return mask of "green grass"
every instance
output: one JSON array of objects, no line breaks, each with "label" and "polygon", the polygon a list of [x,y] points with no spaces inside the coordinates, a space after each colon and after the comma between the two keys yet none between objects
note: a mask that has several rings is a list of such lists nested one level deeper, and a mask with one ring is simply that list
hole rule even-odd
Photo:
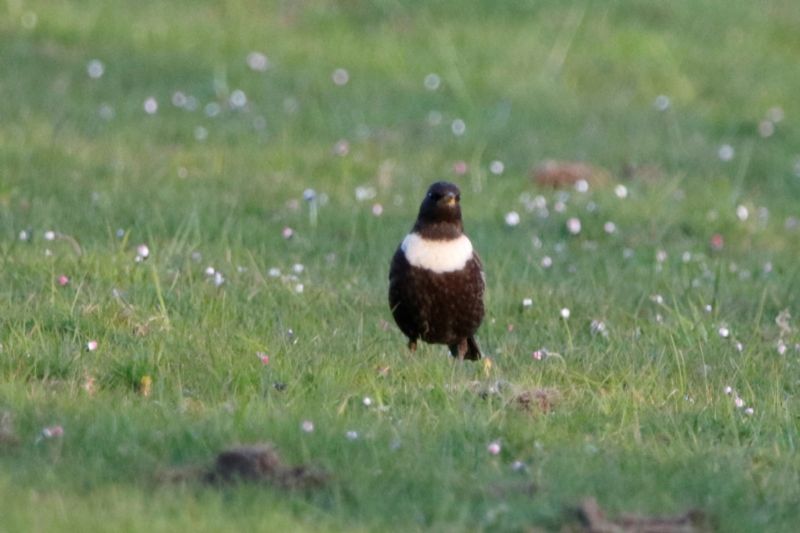
[{"label": "green grass", "polygon": [[[124,2],[11,1],[0,7],[0,367],[0,411],[11,413],[19,446],[0,446],[0,529],[9,531],[474,530],[560,529],[568,520],[564,510],[593,495],[608,512],[679,513],[690,507],[703,508],[721,531],[792,531],[800,518],[797,321],[784,332],[775,321],[783,309],[798,317],[800,230],[793,229],[798,199],[800,9],[794,1],[610,2],[366,2]],[[488,313],[478,338],[494,365],[454,364],[443,347],[424,346],[412,357],[391,319],[386,301],[388,260],[409,228],[427,184],[441,178],[460,183],[467,230],[486,264]],[[272,441],[289,463],[309,463],[328,470],[332,481],[321,491],[291,493],[263,487],[217,488],[157,484],[159,471],[208,463],[227,444]],[[611,183],[582,193],[535,188],[529,170],[545,159],[584,160],[608,169]],[[558,391],[552,411],[527,413],[515,407],[514,393],[535,388]],[[784,110],[772,136],[760,137],[757,126],[774,106]],[[268,54],[271,69],[251,72],[244,59],[253,50]],[[176,109],[170,102],[175,90],[197,98],[199,110]],[[325,196],[315,221],[302,197],[308,187]],[[549,217],[526,211],[525,197],[545,196]],[[248,96],[246,109],[230,109],[228,96],[238,88]],[[723,391],[728,385],[754,410],[750,416]],[[442,79],[438,91],[426,91],[422,80],[433,71]],[[330,78],[337,67],[349,71],[349,83],[337,87]],[[626,177],[625,166],[649,167],[651,177]],[[86,75],[92,58],[106,67],[99,80]],[[506,227],[503,216],[514,209],[522,215],[519,227]],[[537,486],[533,496],[507,488],[528,480]],[[61,424],[64,436],[41,440],[41,430]],[[375,199],[357,201],[358,186],[375,187]],[[569,216],[582,219],[579,236],[565,230]],[[218,288],[204,271],[211,265],[226,279]],[[670,97],[670,108],[659,112],[652,104],[659,94]],[[716,156],[723,143],[736,150],[731,162]],[[150,259],[134,261],[140,242],[150,246]],[[450,133],[456,117],[467,123],[463,137]],[[607,337],[590,332],[592,320],[604,321]],[[487,170],[495,158],[506,165],[501,177]],[[156,97],[158,112],[147,116],[142,103]],[[455,161],[469,163],[466,176],[453,175]],[[347,156],[333,153],[341,138],[350,143]],[[708,245],[715,233],[725,237],[722,251]],[[530,355],[541,347],[554,354],[539,362]],[[613,193],[619,182],[631,193],[623,200]],[[203,111],[213,101],[222,110],[213,118]],[[493,440],[503,445],[497,457],[486,450]],[[141,394],[144,377],[153,380],[150,395]],[[304,420],[314,421],[314,433],[300,431]],[[736,218],[737,205],[748,208],[747,220]],[[607,220],[619,228],[612,236],[602,229]],[[48,229],[66,237],[47,242]],[[499,382],[499,394],[479,395]]]}]

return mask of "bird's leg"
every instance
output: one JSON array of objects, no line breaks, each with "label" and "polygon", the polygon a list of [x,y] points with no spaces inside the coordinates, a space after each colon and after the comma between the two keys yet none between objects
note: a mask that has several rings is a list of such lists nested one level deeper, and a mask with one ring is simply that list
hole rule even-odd
[{"label": "bird's leg", "polygon": [[450,345],[449,347],[452,355],[456,358],[461,362],[463,362],[466,354],[468,351],[468,344],[467,339],[462,339],[458,344]]},{"label": "bird's leg", "polygon": [[417,346],[417,340],[415,339],[409,339],[408,346],[409,350],[413,353],[416,352]]}]

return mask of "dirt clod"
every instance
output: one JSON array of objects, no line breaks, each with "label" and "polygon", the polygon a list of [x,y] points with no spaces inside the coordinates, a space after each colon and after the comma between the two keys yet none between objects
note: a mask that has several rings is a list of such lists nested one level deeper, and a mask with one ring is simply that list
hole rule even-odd
[{"label": "dirt clod", "polygon": [[286,465],[272,445],[268,444],[239,445],[225,450],[217,455],[213,465],[209,468],[193,467],[174,468],[161,471],[156,476],[158,481],[164,483],[172,483],[203,482],[218,486],[240,483],[248,483],[263,484],[287,490],[301,490],[319,488],[325,485],[329,476],[323,471],[307,465]]},{"label": "dirt clod", "polygon": [[537,167],[533,169],[532,174],[533,179],[537,185],[560,189],[572,187],[578,182],[582,180],[586,181],[589,185],[598,186],[606,184],[610,181],[609,172],[601,168],[582,162],[575,162],[547,160]]},{"label": "dirt clod", "polygon": [[549,388],[538,389],[522,391],[514,396],[513,401],[515,406],[524,411],[533,413],[536,412],[543,414],[547,414],[553,409],[554,405],[558,399],[558,390]]},{"label": "dirt clod", "polygon": [[563,531],[594,533],[703,533],[711,531],[705,515],[701,510],[692,509],[680,515],[664,517],[654,517],[629,514],[623,514],[615,519],[607,518],[595,498],[586,498],[574,512],[579,524],[578,528],[567,528]]}]

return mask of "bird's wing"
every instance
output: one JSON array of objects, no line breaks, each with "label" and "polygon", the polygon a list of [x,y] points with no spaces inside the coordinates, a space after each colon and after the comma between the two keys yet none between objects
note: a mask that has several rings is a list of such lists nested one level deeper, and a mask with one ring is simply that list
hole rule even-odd
[{"label": "bird's wing", "polygon": [[477,252],[473,251],[473,254],[472,259],[474,260],[480,270],[482,281],[483,279],[484,285],[486,281],[486,277],[480,257]]}]

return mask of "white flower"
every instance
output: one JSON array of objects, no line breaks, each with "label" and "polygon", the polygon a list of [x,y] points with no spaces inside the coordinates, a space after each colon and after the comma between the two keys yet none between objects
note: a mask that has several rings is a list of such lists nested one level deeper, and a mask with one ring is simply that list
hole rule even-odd
[{"label": "white flower", "polygon": [[497,160],[495,160],[490,163],[489,168],[490,172],[495,175],[501,175],[504,171],[504,162]]},{"label": "white flower", "polygon": [[426,89],[433,91],[438,89],[440,85],[441,81],[440,77],[434,73],[430,73],[424,77],[424,85]]},{"label": "white flower", "polygon": [[371,406],[373,402],[371,398],[369,396],[365,396],[362,401],[363,405],[367,407]]},{"label": "white flower", "polygon": [[604,337],[608,337],[608,331],[606,326],[604,322],[600,320],[593,320],[590,324],[590,331],[593,336],[599,334]]},{"label": "white flower", "polygon": [[737,396],[734,399],[734,403],[737,408],[741,408],[744,407],[745,403],[743,399],[741,397]]},{"label": "white flower", "polygon": [[247,102],[247,97],[245,93],[239,89],[235,89],[231,94],[229,98],[229,102],[232,108],[242,108],[246,106]]},{"label": "white flower", "polygon": [[720,326],[718,329],[718,333],[720,337],[724,338],[728,338],[730,334],[730,331],[728,327],[724,326]]},{"label": "white flower", "polygon": [[349,80],[349,75],[348,71],[342,68],[337,68],[332,75],[332,79],[334,83],[338,86],[342,86],[347,84]]},{"label": "white flower", "polygon": [[97,350],[98,346],[98,342],[95,340],[91,340],[89,341],[88,341],[86,346],[88,351],[93,351]]},{"label": "white flower", "polygon": [[581,220],[575,217],[567,219],[566,225],[567,229],[571,234],[576,235],[581,231]]},{"label": "white flower", "polygon": [[505,216],[505,224],[511,227],[517,226],[520,222],[520,215],[515,211],[510,211]]},{"label": "white flower", "polygon": [[522,302],[522,306],[525,308],[529,308],[532,307],[533,303],[532,299],[530,298],[524,298]]},{"label": "white flower", "polygon": [[779,355],[783,355],[787,352],[787,347],[784,341],[783,340],[779,340],[777,344],[777,350],[779,354]]},{"label": "white flower", "polygon": [[143,259],[147,259],[149,257],[150,253],[149,247],[145,244],[140,244],[136,249],[136,253],[137,257],[139,257]]},{"label": "white flower", "polygon": [[733,390],[732,387],[728,385],[724,387],[724,392],[727,396],[728,395],[732,394]]},{"label": "white flower", "polygon": [[721,161],[727,162],[733,159],[735,152],[734,148],[728,144],[722,144],[718,150],[718,156]]},{"label": "white flower", "polygon": [[619,184],[615,187],[614,192],[615,194],[618,198],[623,199],[627,197],[628,195],[628,191],[626,186],[621,184]]},{"label": "white flower", "polygon": [[155,114],[158,110],[158,103],[155,98],[151,96],[146,99],[143,104],[144,111],[148,114],[151,115]]},{"label": "white flower", "polygon": [[489,443],[487,447],[487,451],[492,455],[498,455],[501,451],[502,447],[500,442],[496,440]]},{"label": "white flower", "polygon": [[104,70],[104,64],[100,60],[94,59],[87,64],[87,72],[90,78],[95,79],[102,77]]},{"label": "white flower", "polygon": [[301,428],[303,432],[310,433],[314,431],[314,424],[311,420],[306,420],[301,423]]},{"label": "white flower", "polygon": [[617,230],[616,224],[615,223],[611,221],[607,221],[604,225],[604,231],[608,234],[614,234]]},{"label": "white flower", "polygon": [[257,51],[253,51],[248,54],[246,58],[246,61],[249,68],[254,71],[262,72],[268,69],[269,65],[269,61],[266,55]]},{"label": "white flower", "polygon": [[357,431],[351,430],[350,430],[346,432],[346,438],[351,441],[357,440],[358,439],[358,435]]},{"label": "white flower", "polygon": [[56,234],[53,230],[49,230],[44,232],[44,239],[48,241],[52,241],[56,238]]},{"label": "white flower", "polygon": [[570,317],[571,313],[570,309],[565,307],[560,310],[560,315],[563,319],[567,319]]},{"label": "white flower", "polygon": [[371,186],[358,186],[355,190],[355,196],[358,201],[363,201],[370,200],[376,197],[377,193],[376,189]]},{"label": "white flower", "polygon": [[653,106],[654,104],[655,109],[662,112],[667,110],[670,106],[670,98],[665,95],[658,95],[655,100]]},{"label": "white flower", "polygon": [[546,269],[551,267],[553,263],[552,258],[549,256],[544,256],[541,261],[541,266]]},{"label": "white flower", "polygon": [[745,221],[748,219],[749,215],[749,211],[747,207],[743,205],[739,205],[736,209],[736,214],[737,218],[741,221]]}]

